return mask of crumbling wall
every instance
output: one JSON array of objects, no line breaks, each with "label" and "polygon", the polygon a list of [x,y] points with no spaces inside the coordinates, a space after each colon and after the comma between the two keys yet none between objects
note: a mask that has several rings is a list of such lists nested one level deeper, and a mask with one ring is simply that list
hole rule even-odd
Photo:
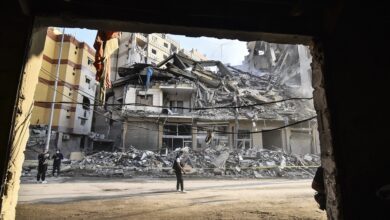
[{"label": "crumbling wall", "polygon": [[319,42],[315,42],[314,46],[311,48],[313,59],[311,66],[312,68],[312,85],[314,89],[313,96],[314,94],[314,105],[317,113],[318,129],[321,146],[321,163],[324,168],[325,181],[325,185],[327,197],[327,213],[328,219],[341,219],[341,208],[340,206],[341,202],[340,198],[341,198],[339,187],[336,181],[337,173],[334,153],[334,149],[332,143],[332,138],[330,120],[330,116],[324,87],[323,68],[324,60],[322,46]]},{"label": "crumbling wall", "polygon": [[12,143],[10,153],[10,160],[7,169],[7,173],[1,207],[1,219],[15,219],[15,209],[17,202],[20,185],[20,178],[24,157],[23,153],[25,149],[29,135],[29,127],[33,106],[35,88],[38,82],[38,77],[42,62],[43,49],[46,35],[46,28],[38,28],[33,30],[33,34],[30,41],[30,48],[29,55],[22,74],[18,96],[19,97],[16,108],[15,125],[12,135]]}]

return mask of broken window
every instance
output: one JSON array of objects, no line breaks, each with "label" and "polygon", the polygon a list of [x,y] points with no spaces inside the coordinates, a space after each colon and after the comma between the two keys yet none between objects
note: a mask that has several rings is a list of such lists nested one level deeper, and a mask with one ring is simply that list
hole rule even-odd
[{"label": "broken window", "polygon": [[83,127],[86,123],[87,119],[81,118],[79,119],[81,119],[80,123]]},{"label": "broken window", "polygon": [[164,135],[177,135],[177,125],[165,125],[164,128]]},{"label": "broken window", "polygon": [[242,149],[247,149],[251,148],[251,137],[250,130],[240,130],[238,131],[237,140],[237,148]]},{"label": "broken window", "polygon": [[191,125],[178,125],[178,135],[191,135]]},{"label": "broken window", "polygon": [[83,109],[88,110],[90,110],[90,101],[87,97],[83,96],[83,104],[82,105]]},{"label": "broken window", "polygon": [[192,132],[191,134],[192,127],[191,125],[175,124],[166,124],[168,125],[164,125],[163,136],[163,148],[167,148],[170,151],[174,150],[177,148],[188,147],[192,147]]},{"label": "broken window", "polygon": [[138,104],[150,106],[153,105],[153,95],[137,95],[136,99],[136,103]]},{"label": "broken window", "polygon": [[183,114],[183,109],[184,105],[183,101],[170,101],[170,106],[169,106],[172,112],[180,114]]}]

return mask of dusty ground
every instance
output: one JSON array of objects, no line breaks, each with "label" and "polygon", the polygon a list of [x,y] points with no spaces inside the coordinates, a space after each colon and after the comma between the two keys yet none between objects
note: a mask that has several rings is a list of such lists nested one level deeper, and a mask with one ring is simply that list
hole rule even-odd
[{"label": "dusty ground", "polygon": [[326,214],[318,209],[313,197],[314,192],[310,187],[311,180],[283,180],[279,179],[265,180],[245,180],[185,179],[185,186],[188,193],[179,193],[174,190],[176,180],[138,179],[72,179],[60,178],[58,179],[49,179],[49,184],[36,184],[26,181],[22,184],[17,209],[17,219],[171,219],[282,219],[326,219]]}]

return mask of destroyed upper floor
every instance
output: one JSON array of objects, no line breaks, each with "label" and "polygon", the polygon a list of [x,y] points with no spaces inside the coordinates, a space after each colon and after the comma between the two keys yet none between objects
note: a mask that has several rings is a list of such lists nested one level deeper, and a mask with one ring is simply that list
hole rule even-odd
[{"label": "destroyed upper floor", "polygon": [[122,77],[113,82],[112,92],[108,93],[109,103],[123,105],[119,107],[115,106],[116,110],[120,109],[122,116],[135,116],[139,114],[150,116],[155,116],[163,114],[201,118],[228,119],[234,119],[237,113],[239,118],[254,120],[263,119],[296,120],[305,119],[315,114],[311,98],[311,71],[310,67],[311,57],[307,47],[300,45],[283,45],[260,42],[247,42],[249,54],[241,66],[233,66],[225,65],[219,61],[196,61],[182,54],[173,54],[155,66],[149,64],[137,63],[127,67],[118,67],[118,75]]}]

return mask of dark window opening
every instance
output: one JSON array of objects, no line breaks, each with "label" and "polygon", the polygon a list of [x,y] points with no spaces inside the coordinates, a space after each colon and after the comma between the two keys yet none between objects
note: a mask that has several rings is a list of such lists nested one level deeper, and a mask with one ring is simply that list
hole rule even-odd
[{"label": "dark window opening", "polygon": [[154,49],[152,49],[152,53],[155,54],[157,54],[157,51]]},{"label": "dark window opening", "polygon": [[92,65],[94,61],[90,58],[88,56],[87,60],[88,59],[87,63],[89,64],[87,65]]},{"label": "dark window opening", "polygon": [[137,95],[136,99],[136,103],[141,105],[145,105],[149,106],[153,105],[153,95]]},{"label": "dark window opening", "polygon": [[90,101],[87,97],[83,96],[83,104],[82,105],[83,109],[88,110],[90,110]]}]

